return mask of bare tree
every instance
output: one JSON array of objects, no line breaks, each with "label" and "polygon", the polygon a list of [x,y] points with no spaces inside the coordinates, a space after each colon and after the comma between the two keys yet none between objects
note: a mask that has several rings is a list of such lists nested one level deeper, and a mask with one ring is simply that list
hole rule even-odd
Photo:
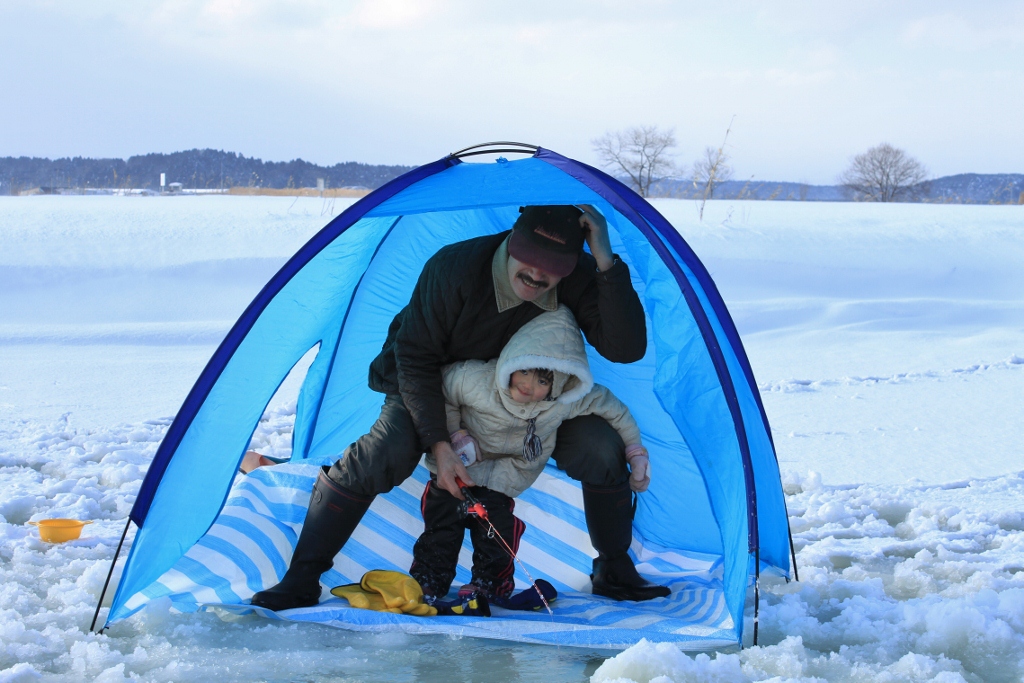
[{"label": "bare tree", "polygon": [[726,150],[727,142],[735,116],[734,116],[726,130],[722,143],[718,148],[706,147],[702,156],[694,163],[693,174],[693,183],[696,190],[701,193],[699,208],[699,217],[702,222],[705,204],[708,199],[712,198],[715,187],[720,183],[731,178],[733,171],[728,162],[729,156]]},{"label": "bare tree", "polygon": [[717,148],[707,146],[701,156],[694,162],[693,171],[695,187],[702,189],[707,199],[713,198],[715,188],[722,182],[732,179],[733,175],[733,170],[729,163],[729,154],[725,151],[724,146]]},{"label": "bare tree", "polygon": [[839,176],[839,181],[857,200],[883,202],[890,202],[915,199],[922,194],[927,194],[927,171],[923,165],[904,151],[887,143],[882,143],[853,158],[848,169]]},{"label": "bare tree", "polygon": [[614,174],[623,173],[628,177],[633,188],[643,197],[649,196],[652,184],[675,173],[675,165],[670,156],[669,150],[676,146],[673,129],[662,131],[656,126],[636,126],[621,131],[611,132],[591,141],[604,167]]}]

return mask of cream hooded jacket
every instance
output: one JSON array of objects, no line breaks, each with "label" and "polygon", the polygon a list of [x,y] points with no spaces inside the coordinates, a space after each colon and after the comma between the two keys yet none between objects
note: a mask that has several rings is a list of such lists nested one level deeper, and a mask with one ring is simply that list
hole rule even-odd
[{"label": "cream hooded jacket", "polygon": [[[486,362],[471,360],[449,365],[442,374],[449,433],[464,428],[478,441],[481,453],[468,471],[475,483],[514,497],[529,487],[541,473],[555,446],[557,429],[564,420],[593,413],[602,417],[618,431],[627,446],[642,443],[639,428],[625,405],[604,386],[594,384],[579,328],[570,310],[563,305],[555,311],[544,313],[522,327],[509,341],[497,359]],[[541,367],[553,371],[554,379],[548,400],[520,405],[511,398],[508,387],[512,372]],[[525,447],[531,422],[542,447],[540,455],[530,460]],[[428,456],[427,467],[436,473],[436,463]]]}]

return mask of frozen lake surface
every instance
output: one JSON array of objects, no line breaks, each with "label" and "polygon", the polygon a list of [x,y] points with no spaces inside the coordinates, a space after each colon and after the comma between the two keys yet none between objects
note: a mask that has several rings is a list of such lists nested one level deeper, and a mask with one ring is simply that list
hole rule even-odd
[{"label": "frozen lake surface", "polygon": [[[0,197],[0,612],[0,682],[43,680],[249,681],[332,680],[652,680],[746,680],[1017,681],[1024,677],[1024,382],[1024,212],[1020,207],[754,202],[710,202],[701,223],[692,201],[655,200],[711,271],[741,332],[773,427],[798,554],[801,582],[766,586],[761,611],[761,647],[691,658],[668,646],[641,644],[606,661],[610,653],[419,636],[359,634],[319,627],[223,621],[212,615],[176,615],[155,608],[96,636],[86,632],[109,562],[143,474],[168,423],[224,333],[276,269],[348,201],[260,197]],[[54,516],[94,519],[81,540],[60,546],[43,545],[27,522]],[[289,448],[292,382],[257,432],[256,441],[268,452]]]}]

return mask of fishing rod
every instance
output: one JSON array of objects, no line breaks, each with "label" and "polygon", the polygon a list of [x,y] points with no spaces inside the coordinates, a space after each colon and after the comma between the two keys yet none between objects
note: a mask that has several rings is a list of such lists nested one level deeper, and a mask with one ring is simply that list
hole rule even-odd
[{"label": "fishing rod", "polygon": [[542,602],[550,617],[553,618],[553,612],[547,600],[538,586],[536,581],[508,543],[504,539],[490,520],[485,506],[470,492],[468,486],[457,476],[455,481],[466,500],[465,510],[468,515],[475,516],[480,524],[487,523],[487,534],[489,538],[497,537],[504,549],[514,561],[518,563],[531,582],[532,586]]}]

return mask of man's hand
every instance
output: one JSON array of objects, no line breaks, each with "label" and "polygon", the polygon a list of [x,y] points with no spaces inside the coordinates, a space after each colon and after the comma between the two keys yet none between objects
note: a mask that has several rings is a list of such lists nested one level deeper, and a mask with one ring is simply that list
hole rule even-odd
[{"label": "man's hand", "polygon": [[453,450],[449,442],[441,440],[430,448],[437,465],[437,481],[439,486],[450,493],[459,500],[465,500],[456,481],[456,477],[460,478],[466,486],[474,486],[475,484],[469,475],[466,468]]},{"label": "man's hand", "polygon": [[586,241],[597,263],[598,270],[602,272],[611,268],[614,263],[614,258],[610,243],[606,218],[590,205],[580,205],[578,206],[584,213],[580,218],[580,223],[586,233]]}]

